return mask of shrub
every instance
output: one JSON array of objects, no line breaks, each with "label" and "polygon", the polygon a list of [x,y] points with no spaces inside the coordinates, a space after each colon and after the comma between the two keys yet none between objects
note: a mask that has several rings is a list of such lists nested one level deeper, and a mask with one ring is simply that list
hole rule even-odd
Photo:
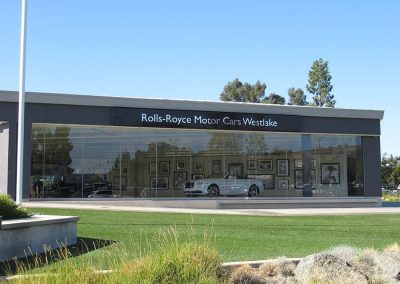
[{"label": "shrub", "polygon": [[386,192],[382,194],[382,200],[386,202],[400,202],[400,195],[398,193]]},{"label": "shrub", "polygon": [[4,194],[0,194],[0,214],[3,218],[4,219],[8,219],[25,218],[30,216],[26,209],[19,207],[14,201],[11,196]]}]

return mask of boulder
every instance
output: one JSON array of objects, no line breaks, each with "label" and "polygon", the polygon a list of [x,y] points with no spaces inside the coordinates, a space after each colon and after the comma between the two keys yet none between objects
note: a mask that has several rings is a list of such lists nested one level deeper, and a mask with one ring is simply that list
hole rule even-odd
[{"label": "boulder", "polygon": [[299,283],[311,283],[315,282],[319,283],[344,283],[342,284],[351,283],[368,283],[368,278],[366,275],[352,267],[345,261],[335,256],[325,253],[320,253],[308,256],[302,259],[297,266],[294,272],[296,278]]},{"label": "boulder", "polygon": [[388,253],[383,253],[372,250],[367,250],[350,260],[349,263],[356,269],[363,272],[365,274],[372,280],[374,278],[382,279],[386,279],[386,281],[397,279],[398,275],[400,271],[400,257],[398,254]]}]

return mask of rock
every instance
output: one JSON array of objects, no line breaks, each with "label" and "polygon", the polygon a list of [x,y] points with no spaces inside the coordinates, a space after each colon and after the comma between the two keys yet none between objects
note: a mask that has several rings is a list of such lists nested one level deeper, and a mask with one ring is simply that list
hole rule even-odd
[{"label": "rock", "polygon": [[234,270],[231,274],[231,281],[235,284],[264,284],[266,283],[265,279],[259,276],[256,269],[247,264],[239,267]]},{"label": "rock", "polygon": [[396,278],[400,271],[400,258],[398,255],[389,253],[383,253],[372,250],[366,250],[358,256],[352,259],[350,263],[354,268],[362,272],[367,275],[370,279],[375,278],[383,279],[387,279],[386,281],[392,280]]},{"label": "rock", "polygon": [[315,282],[319,283],[340,283],[344,284],[349,283],[368,283],[368,278],[366,275],[350,266],[347,262],[335,256],[324,253],[317,254],[311,255],[302,259],[297,266],[294,272],[295,276],[299,283],[311,283]]},{"label": "rock", "polygon": [[268,261],[263,264],[259,267],[258,272],[260,276],[265,278],[272,277],[280,276],[287,277],[285,278],[294,276],[294,271],[296,267],[296,265],[293,261],[285,259],[286,258],[282,258],[274,261]]}]

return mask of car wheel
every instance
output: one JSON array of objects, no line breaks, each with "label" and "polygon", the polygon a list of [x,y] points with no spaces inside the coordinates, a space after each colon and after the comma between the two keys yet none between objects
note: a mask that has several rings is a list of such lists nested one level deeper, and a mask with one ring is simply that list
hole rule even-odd
[{"label": "car wheel", "polygon": [[207,192],[207,196],[212,197],[217,197],[219,194],[219,189],[217,185],[214,184],[209,186]]},{"label": "car wheel", "polygon": [[259,191],[257,186],[255,185],[253,185],[249,188],[248,193],[248,197],[254,197],[258,196]]}]

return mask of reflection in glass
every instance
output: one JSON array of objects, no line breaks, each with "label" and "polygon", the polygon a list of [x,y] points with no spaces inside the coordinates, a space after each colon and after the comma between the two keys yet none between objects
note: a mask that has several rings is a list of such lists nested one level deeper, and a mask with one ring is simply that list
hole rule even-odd
[{"label": "reflection in glass", "polygon": [[[235,186],[235,181],[250,189],[252,180],[256,179],[259,190],[256,195],[260,197],[283,197],[318,196],[325,197],[348,196],[363,196],[363,169],[361,137],[350,135],[328,135],[269,133],[238,131],[194,130],[72,125],[34,124],[32,129],[31,146],[31,197],[184,197],[186,192],[198,181],[209,184],[217,180],[225,190],[220,190],[218,196],[239,196],[244,194],[232,190]],[[227,181],[226,176],[234,177]]]}]

